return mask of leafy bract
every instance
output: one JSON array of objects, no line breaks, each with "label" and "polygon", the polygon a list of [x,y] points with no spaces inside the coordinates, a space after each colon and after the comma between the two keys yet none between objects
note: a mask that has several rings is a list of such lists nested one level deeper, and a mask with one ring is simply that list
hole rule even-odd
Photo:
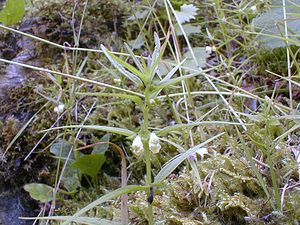
[{"label": "leafy bract", "polygon": [[[284,33],[284,18],[282,2],[281,0],[273,0],[270,10],[260,15],[253,19],[253,24],[255,28],[259,29],[262,34],[258,37],[258,41],[265,47],[273,49],[274,48],[282,47],[286,45],[285,41],[275,37],[274,36],[282,37]],[[294,40],[298,41],[300,46],[299,37],[300,39],[300,20],[295,15],[300,14],[300,8],[295,6],[295,4],[300,5],[300,0],[293,0],[292,2],[286,1],[287,24],[288,30],[288,38]]]},{"label": "leafy bract", "polygon": [[5,4],[3,9],[0,12],[0,22],[7,25],[13,25],[20,21],[23,17],[25,13],[25,1],[23,0],[7,0]]},{"label": "leafy bract", "polygon": [[24,188],[30,195],[32,198],[42,203],[45,203],[53,200],[54,189],[51,187],[45,184],[39,183],[31,183],[25,185]]}]

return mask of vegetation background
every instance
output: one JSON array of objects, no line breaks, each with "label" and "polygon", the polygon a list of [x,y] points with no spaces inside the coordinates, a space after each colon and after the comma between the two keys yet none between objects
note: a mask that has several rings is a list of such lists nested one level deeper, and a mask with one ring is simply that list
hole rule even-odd
[{"label": "vegetation background", "polygon": [[8,0],[0,2],[0,154],[1,158],[0,171],[0,224],[136,224],[296,224],[300,223],[299,166],[299,74],[300,1],[221,0],[48,0]]}]

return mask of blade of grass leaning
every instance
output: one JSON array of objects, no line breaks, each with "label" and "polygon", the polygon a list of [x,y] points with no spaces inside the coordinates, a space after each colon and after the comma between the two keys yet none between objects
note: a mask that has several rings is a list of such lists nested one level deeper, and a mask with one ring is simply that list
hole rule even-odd
[{"label": "blade of grass leaning", "polygon": [[136,135],[136,133],[127,129],[114,127],[107,126],[89,125],[67,125],[69,126],[64,126],[52,128],[50,129],[43,130],[40,132],[45,132],[53,130],[64,129],[74,128],[78,129],[82,128],[83,129],[88,129],[99,130],[108,132],[125,136],[131,136]]},{"label": "blade of grass leaning", "polygon": [[[88,79],[80,77],[75,76],[68,74],[47,69],[30,65],[12,61],[0,58],[0,62],[9,63],[7,64],[12,64],[35,70],[44,72],[58,75],[64,77],[69,78],[83,82],[88,83],[89,83],[103,87],[105,87],[117,90],[135,95],[142,97],[145,95],[136,92],[121,88],[111,85]],[[0,26],[1,28],[1,23]]]},{"label": "blade of grass leaning", "polygon": [[256,146],[262,151],[265,156],[267,156],[267,162],[270,168],[271,179],[274,192],[274,196],[276,205],[275,206],[276,210],[280,210],[281,208],[281,203],[279,189],[277,182],[277,176],[274,167],[271,157],[270,151],[264,144],[257,141],[250,135],[249,134],[247,135]]},{"label": "blade of grass leaning", "polygon": [[[140,87],[143,86],[143,83],[139,77],[144,76],[142,73],[132,66],[119,58],[115,56],[111,53],[102,45],[101,44],[101,49],[102,49],[105,55],[115,68],[126,77],[133,82],[136,86]],[[127,69],[133,72],[133,73],[130,72],[126,70]]]},{"label": "blade of grass leaning", "polygon": [[[71,221],[72,222],[79,223],[79,224],[98,225],[121,225],[121,223],[120,222],[112,221],[106,219],[102,219],[98,217],[77,217],[77,218]],[[19,217],[20,219],[25,220],[50,220],[61,221],[65,221],[71,218],[71,216],[50,216],[48,217]]]},{"label": "blade of grass leaning", "polygon": [[149,186],[129,185],[128,186],[112,191],[96,200],[91,203],[85,207],[80,210],[72,216],[67,219],[62,225],[67,225],[74,221],[83,214],[95,207],[114,198],[121,196],[121,195],[130,193],[136,191],[148,191],[150,187]]},{"label": "blade of grass leaning", "polygon": [[[265,180],[264,181],[263,177],[259,171],[256,164],[251,155],[250,150],[246,144],[244,139],[239,131],[240,130],[236,127],[237,132],[243,148],[245,152],[245,154],[251,165],[251,168],[256,176],[260,185],[264,192],[267,198],[267,199],[271,199],[271,196],[269,192],[268,187]],[[273,209],[275,210],[276,208],[273,202],[271,200],[270,203]]]},{"label": "blade of grass leaning", "polygon": [[154,184],[160,183],[161,182],[173,172],[188,156],[194,153],[200,148],[204,146],[210,142],[224,134],[224,132],[223,132],[209,139],[202,143],[191,148],[187,151],[183,153],[181,153],[177,155],[167,162],[160,171],[155,177],[154,180]]},{"label": "blade of grass leaning", "polygon": [[169,133],[173,131],[180,130],[186,128],[191,128],[196,126],[205,125],[214,125],[218,124],[223,125],[240,125],[240,126],[244,125],[236,122],[217,121],[202,121],[200,122],[195,122],[187,124],[178,124],[166,127],[156,132],[157,135],[159,136],[163,136],[168,134]]},{"label": "blade of grass leaning", "polygon": [[38,112],[35,113],[22,127],[10,142],[4,152],[2,156],[2,160],[3,160],[7,152],[12,146],[21,135],[24,131],[29,125],[37,116],[49,103],[48,101],[47,103],[42,106],[38,111]]}]

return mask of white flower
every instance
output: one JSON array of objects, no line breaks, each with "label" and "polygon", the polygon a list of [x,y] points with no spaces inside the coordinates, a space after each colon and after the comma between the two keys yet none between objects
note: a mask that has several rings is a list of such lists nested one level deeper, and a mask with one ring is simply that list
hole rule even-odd
[{"label": "white flower", "polygon": [[257,13],[258,11],[257,12],[257,8],[254,4],[254,6],[251,6],[250,9],[251,9],[253,13]]},{"label": "white flower", "polygon": [[206,46],[205,51],[206,49],[206,53],[211,54],[211,53],[216,51],[216,47],[215,46],[209,47],[211,46]]},{"label": "white flower", "polygon": [[138,137],[137,135],[133,141],[132,146],[132,152],[136,155],[138,156],[142,154],[144,150],[142,141],[140,136],[138,134]]},{"label": "white flower", "polygon": [[114,78],[113,80],[115,84],[116,84],[120,85],[121,83],[121,79],[119,78]]},{"label": "white flower", "polygon": [[151,151],[155,154],[159,153],[160,148],[161,150],[161,145],[159,143],[159,139],[155,133],[151,133],[150,136],[149,143],[149,147],[150,151]]},{"label": "white flower", "polygon": [[63,112],[65,107],[65,105],[63,104],[59,104],[58,106],[54,108],[54,112],[58,113],[59,114]]}]

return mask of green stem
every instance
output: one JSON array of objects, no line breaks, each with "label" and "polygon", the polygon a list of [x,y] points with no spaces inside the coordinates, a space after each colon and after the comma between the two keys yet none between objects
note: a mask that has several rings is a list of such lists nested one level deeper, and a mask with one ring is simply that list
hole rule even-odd
[{"label": "green stem", "polygon": [[[151,166],[151,159],[149,145],[150,132],[149,129],[149,118],[150,98],[150,92],[148,87],[147,86],[144,93],[145,97],[145,102],[143,108],[143,120],[144,118],[143,124],[141,128],[141,133],[144,150],[145,154],[146,166],[146,184],[150,186],[151,186],[152,181]],[[148,224],[151,225],[153,224],[153,215],[152,204],[148,203]],[[150,190],[149,189],[148,195],[150,194]]]}]

